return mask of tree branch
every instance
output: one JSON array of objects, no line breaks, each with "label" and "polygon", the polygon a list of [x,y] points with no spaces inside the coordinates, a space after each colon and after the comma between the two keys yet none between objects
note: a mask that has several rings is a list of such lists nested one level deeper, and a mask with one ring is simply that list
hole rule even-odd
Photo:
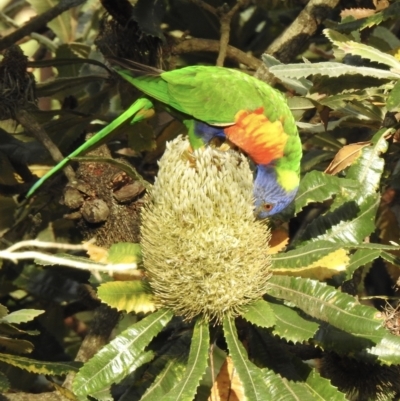
[{"label": "tree branch", "polygon": [[46,392],[38,394],[17,392],[19,393],[0,394],[0,401],[70,401],[70,398],[65,397],[58,392]]},{"label": "tree branch", "polygon": [[[220,42],[215,40],[205,39],[186,39],[173,47],[172,53],[177,54],[188,53],[202,51],[213,52],[218,53],[220,49]],[[256,70],[263,63],[258,59],[232,46],[227,45],[226,50],[226,57],[239,63],[246,65],[250,68]]]},{"label": "tree branch", "polygon": [[224,61],[226,57],[228,45],[230,37],[230,31],[231,21],[233,17],[240,7],[246,3],[247,3],[247,0],[238,0],[236,4],[228,11],[226,11],[224,5],[218,10],[221,10],[220,23],[221,24],[220,31],[221,36],[220,37],[220,45],[219,52],[216,64],[218,66],[224,66]]},{"label": "tree branch", "polygon": [[[51,139],[43,128],[37,123],[36,119],[25,110],[19,109],[16,113],[16,118],[19,123],[23,126],[26,131],[32,133],[37,140],[44,145],[49,152],[53,159],[58,162],[64,159],[64,157],[58,148]],[[71,166],[67,166],[64,168],[64,172],[69,182],[73,182],[75,179],[75,173]]]},{"label": "tree branch", "polygon": [[69,9],[77,6],[85,2],[87,0],[62,0],[53,7],[42,14],[37,16],[31,20],[25,25],[0,40],[0,51],[5,49],[14,44],[23,38],[38,30],[44,26],[49,22],[61,14]]},{"label": "tree branch", "polygon": [[207,11],[216,16],[217,16],[217,9],[211,5],[202,0],[191,0],[191,2]]},{"label": "tree branch", "polygon": [[86,262],[74,259],[70,259],[36,251],[30,251],[15,252],[18,250],[26,247],[47,248],[53,248],[67,250],[83,250],[87,251],[90,245],[90,241],[84,244],[80,245],[63,244],[50,242],[44,242],[36,240],[29,240],[19,242],[4,250],[0,250],[0,259],[4,259],[12,261],[15,263],[21,260],[32,259],[38,259],[53,265],[60,265],[96,272],[100,271],[107,272],[111,274],[119,272],[128,272],[134,277],[142,278],[143,275],[141,271],[137,270],[137,263],[115,264],[106,264],[96,263],[89,260]]},{"label": "tree branch", "polygon": [[288,28],[270,45],[266,51],[266,53],[270,54],[285,63],[292,61],[295,56],[301,51],[305,44],[317,30],[318,26],[327,18],[339,2],[339,0],[310,0],[303,10]]}]

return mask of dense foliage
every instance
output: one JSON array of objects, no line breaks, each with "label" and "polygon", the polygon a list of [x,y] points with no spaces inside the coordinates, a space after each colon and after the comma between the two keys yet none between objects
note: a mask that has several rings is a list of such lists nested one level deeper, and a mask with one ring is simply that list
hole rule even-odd
[{"label": "dense foliage", "polygon": [[[46,392],[52,399],[143,400],[396,400],[400,395],[400,343],[397,307],[400,223],[399,205],[400,37],[400,1],[284,1],[154,0],[126,2],[80,0],[0,1],[1,17],[0,103],[0,390],[8,400],[19,400],[27,392],[32,400]],[[185,132],[184,125],[160,107],[152,118],[131,126],[127,122],[118,127],[108,141],[70,163],[63,173],[51,178],[29,201],[23,198],[38,176],[118,116],[140,95],[112,70],[112,57],[123,57],[158,68],[171,69],[197,64],[218,64],[255,74],[286,94],[303,142],[302,180],[292,209],[265,223],[254,222],[251,217],[243,190],[250,186],[247,161],[241,166],[241,176],[222,182],[224,168],[204,169],[221,192],[213,198],[209,222],[206,207],[196,216],[205,242],[195,244],[183,215],[170,220],[172,208],[197,194],[180,180],[168,189],[168,177],[178,174],[183,156],[200,171],[201,157],[175,155],[160,179],[153,185],[166,144]],[[259,291],[244,306],[231,308],[230,303],[250,281],[257,281]],[[195,279],[213,277],[206,303],[211,312],[196,303]],[[174,308],[159,304],[155,288],[168,298],[172,287]],[[182,271],[164,277],[173,258],[182,259]],[[239,244],[221,257],[228,234]],[[164,287],[152,286],[148,275],[162,275]],[[218,262],[225,276],[218,282],[212,268]],[[235,197],[217,203],[233,186]],[[157,209],[155,197],[170,197]],[[185,255],[176,244],[184,234]],[[176,280],[187,273],[188,285]],[[140,239],[141,211],[144,206],[142,235]],[[151,262],[143,263],[142,250]],[[231,172],[228,155],[224,167]]]}]

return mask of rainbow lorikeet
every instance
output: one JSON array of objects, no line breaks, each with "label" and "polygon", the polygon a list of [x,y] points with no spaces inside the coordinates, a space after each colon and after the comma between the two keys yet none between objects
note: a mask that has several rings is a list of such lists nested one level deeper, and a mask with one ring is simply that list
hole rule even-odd
[{"label": "rainbow lorikeet", "polygon": [[[255,213],[261,219],[282,211],[292,202],[297,192],[299,181],[300,164],[302,149],[294,118],[282,94],[265,83],[242,72],[222,67],[206,66],[191,66],[167,72],[125,61],[113,60],[124,66],[133,67],[134,73],[126,69],[116,70],[120,75],[150,98],[162,103],[169,110],[180,115],[182,120],[187,127],[190,143],[194,149],[201,147],[215,137],[226,138],[244,152],[258,166],[254,184]],[[131,123],[135,123],[147,117],[153,105],[148,98],[140,98],[126,111],[110,124],[100,131],[58,164],[37,182],[28,192],[27,197],[31,196],[46,179],[64,166],[72,158],[77,156],[106,136],[119,125],[133,116]]]}]

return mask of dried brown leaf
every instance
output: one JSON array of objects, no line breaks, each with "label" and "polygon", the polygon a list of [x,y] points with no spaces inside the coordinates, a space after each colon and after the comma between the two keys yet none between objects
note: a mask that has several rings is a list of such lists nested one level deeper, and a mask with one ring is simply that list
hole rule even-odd
[{"label": "dried brown leaf", "polygon": [[355,19],[359,19],[363,18],[368,17],[374,14],[377,10],[372,9],[360,8],[353,8],[349,9],[345,9],[341,11],[340,15],[342,19],[343,19],[350,16],[354,18]]},{"label": "dried brown leaf", "polygon": [[289,241],[289,239],[288,230],[282,227],[280,227],[274,230],[273,230],[271,234],[271,238],[269,242],[269,247],[268,254],[275,254],[284,249],[287,245]]},{"label": "dried brown leaf", "polygon": [[385,9],[389,7],[390,4],[388,0],[373,0],[374,6],[376,7],[376,11],[380,11]]},{"label": "dried brown leaf", "polygon": [[222,366],[211,390],[211,394],[207,401],[240,401],[246,399],[244,392],[243,387],[233,365],[232,359],[228,356]]},{"label": "dried brown leaf", "polygon": [[357,159],[360,154],[361,150],[365,147],[372,145],[370,142],[359,142],[344,146],[339,150],[332,161],[326,169],[325,173],[332,175],[336,174],[343,170],[352,164],[355,159]]}]

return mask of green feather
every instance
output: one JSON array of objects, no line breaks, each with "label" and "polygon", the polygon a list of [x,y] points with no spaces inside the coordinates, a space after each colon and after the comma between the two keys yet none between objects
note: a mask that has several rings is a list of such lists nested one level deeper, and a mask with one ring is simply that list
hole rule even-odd
[{"label": "green feather", "polygon": [[[271,122],[278,120],[282,122],[284,130],[288,137],[285,147],[283,157],[275,163],[277,178],[282,187],[289,191],[298,185],[299,168],[302,151],[294,118],[282,94],[265,83],[247,74],[231,69],[221,67],[203,66],[193,66],[157,74],[152,73],[145,75],[133,76],[131,72],[127,70],[118,69],[118,73],[125,79],[149,97],[162,103],[169,109],[183,114],[182,119],[187,127],[192,147],[196,149],[204,144],[195,134],[194,129],[195,120],[199,120],[211,125],[224,127],[234,124],[236,114],[241,110],[253,111],[262,107],[265,115]],[[129,109],[58,164],[36,183],[29,191],[27,197],[32,195],[44,181],[67,164],[72,157],[76,157],[108,135],[119,125],[128,119],[133,117],[132,124],[146,117],[141,113],[152,106],[151,102],[143,98],[134,103]]]},{"label": "green feather", "polygon": [[147,99],[141,98],[134,103],[122,114],[100,131],[89,139],[55,166],[43,176],[31,187],[26,196],[28,200],[45,181],[64,167],[72,158],[77,157],[81,154],[89,150],[93,146],[99,143],[103,139],[113,132],[120,125],[134,116],[131,122],[133,124],[146,118],[146,111],[153,108],[152,103]]}]

